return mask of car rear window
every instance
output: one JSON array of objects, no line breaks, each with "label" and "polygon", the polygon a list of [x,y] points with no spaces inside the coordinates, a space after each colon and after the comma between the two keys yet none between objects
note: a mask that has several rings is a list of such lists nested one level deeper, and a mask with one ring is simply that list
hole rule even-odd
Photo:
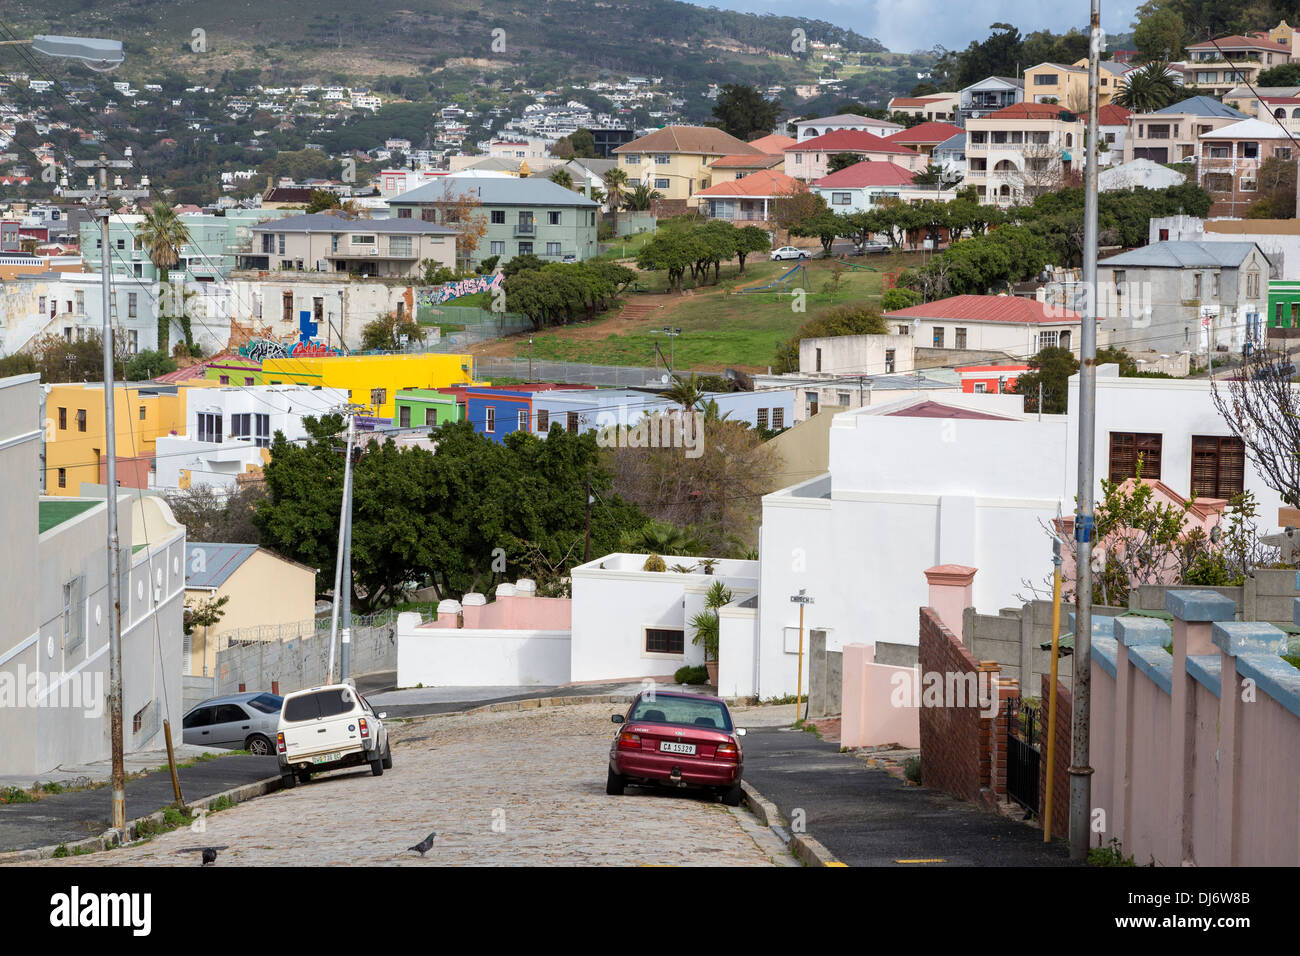
[{"label": "car rear window", "polygon": [[643,721],[696,726],[730,732],[732,727],[727,708],[720,702],[707,700],[657,695],[652,700],[648,697],[639,698],[633,709],[628,721]]},{"label": "car rear window", "polygon": [[281,709],[283,705],[283,698],[277,695],[267,693],[260,695],[247,701],[247,705],[256,710],[267,714],[278,713]]},{"label": "car rear window", "polygon": [[347,713],[353,709],[354,703],[353,695],[345,689],[330,689],[290,698],[284,705],[284,720],[291,722],[304,721]]}]

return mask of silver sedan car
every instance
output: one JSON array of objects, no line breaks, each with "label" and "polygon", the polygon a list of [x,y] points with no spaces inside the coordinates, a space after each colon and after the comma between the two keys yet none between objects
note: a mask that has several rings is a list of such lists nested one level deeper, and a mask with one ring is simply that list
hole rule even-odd
[{"label": "silver sedan car", "polygon": [[245,749],[256,755],[274,755],[276,731],[284,699],[278,695],[264,692],[253,692],[228,695],[212,698],[199,704],[186,713],[183,719],[183,741],[188,744],[228,749]]}]

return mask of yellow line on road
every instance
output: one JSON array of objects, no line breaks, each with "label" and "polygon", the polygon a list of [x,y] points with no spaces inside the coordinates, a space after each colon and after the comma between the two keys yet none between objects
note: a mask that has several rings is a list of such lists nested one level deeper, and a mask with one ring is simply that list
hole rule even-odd
[{"label": "yellow line on road", "polygon": [[898,864],[917,864],[940,863],[947,863],[946,859],[940,858],[925,858],[923,859],[900,859],[893,861]]}]

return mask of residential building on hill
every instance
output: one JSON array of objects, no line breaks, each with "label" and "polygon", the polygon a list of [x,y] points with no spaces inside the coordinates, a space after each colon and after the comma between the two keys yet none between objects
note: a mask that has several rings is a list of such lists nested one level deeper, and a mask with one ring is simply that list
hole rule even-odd
[{"label": "residential building on hill", "polygon": [[[1082,316],[1075,311],[1032,299],[1002,295],[960,295],[886,312],[883,318],[897,334],[912,334],[916,348],[994,351],[1004,352],[1015,358],[1029,358],[1045,347],[1059,347],[1079,354]],[[1104,348],[1107,342],[1099,323],[1098,346]]]},{"label": "residential building on hill", "polygon": [[796,133],[795,139],[800,142],[820,136],[830,132],[847,130],[851,131],[866,132],[882,138],[905,128],[897,123],[856,114],[838,114],[793,123]]},{"label": "residential building on hill", "polygon": [[968,86],[960,91],[959,117],[962,125],[967,121],[1021,102],[1024,98],[1024,78],[1018,77],[992,76]]},{"label": "residential building on hill", "polygon": [[709,164],[720,158],[747,155],[763,152],[716,127],[667,126],[618,147],[613,152],[632,184],[643,183],[669,200],[686,200],[700,190],[713,185]]},{"label": "residential building on hill", "polygon": [[825,177],[829,172],[830,157],[837,154],[852,154],[863,160],[894,163],[909,170],[919,171],[925,168],[925,157],[911,147],[893,143],[872,133],[858,130],[841,130],[824,134],[818,137],[800,140],[796,146],[787,149],[784,171],[789,175],[808,182]]},{"label": "residential building on hill", "polygon": [[1200,134],[1197,164],[1199,183],[1212,197],[1211,215],[1244,216],[1260,198],[1259,179],[1260,166],[1270,158],[1276,158],[1290,164],[1295,164],[1297,153],[1292,136],[1273,120],[1247,119]]},{"label": "residential building on hill", "polygon": [[1123,145],[1124,162],[1144,158],[1160,164],[1198,161],[1199,137],[1204,134],[1247,118],[1246,114],[1207,96],[1195,96],[1179,101],[1154,112],[1145,114],[1133,113],[1127,117],[1128,132]]},{"label": "residential building on hill", "polygon": [[429,259],[454,270],[456,263],[456,230],[433,222],[397,218],[383,219],[349,219],[335,215],[314,213],[290,217],[252,227],[253,249],[239,256],[241,268],[262,271],[300,271],[334,272],[365,277],[415,277],[424,273],[423,261]]},{"label": "residential building on hill", "polygon": [[966,145],[967,163],[967,184],[975,187],[979,201],[1002,206],[1031,201],[1040,193],[1060,188],[1081,165],[1086,124],[1083,117],[1055,104],[1023,102],[968,121]]},{"label": "residential building on hill", "polygon": [[1222,97],[1238,86],[1255,85],[1259,73],[1272,67],[1290,62],[1292,51],[1288,46],[1270,39],[1266,33],[1252,36],[1232,35],[1190,44],[1186,48],[1186,60],[1183,72],[1185,85],[1203,90],[1210,95]]}]

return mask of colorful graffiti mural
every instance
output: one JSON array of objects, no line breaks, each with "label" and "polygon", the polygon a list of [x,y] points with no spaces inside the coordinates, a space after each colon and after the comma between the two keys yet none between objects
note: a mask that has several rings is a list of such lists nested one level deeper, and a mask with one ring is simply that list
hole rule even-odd
[{"label": "colorful graffiti mural", "polygon": [[503,276],[499,273],[488,276],[476,276],[443,284],[438,286],[418,290],[418,305],[431,305],[444,304],[456,298],[497,289],[502,286]]},{"label": "colorful graffiti mural", "polygon": [[311,311],[301,310],[299,314],[299,334],[296,340],[277,340],[260,337],[252,338],[238,349],[238,355],[260,362],[270,359],[296,357],[322,357],[342,354],[341,349],[321,343],[314,339],[319,330],[318,323],[312,320]]}]

